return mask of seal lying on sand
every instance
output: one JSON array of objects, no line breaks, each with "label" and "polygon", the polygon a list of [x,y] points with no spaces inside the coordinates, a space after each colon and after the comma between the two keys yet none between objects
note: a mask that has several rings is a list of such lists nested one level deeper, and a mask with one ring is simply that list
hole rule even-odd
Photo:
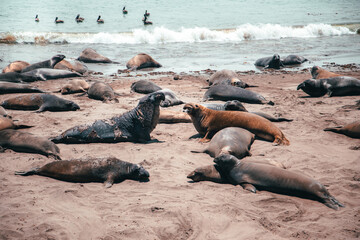
[{"label": "seal lying on sand", "polygon": [[40,68],[38,69],[32,70],[21,74],[24,76],[33,77],[37,79],[37,80],[44,81],[52,79],[68,78],[73,77],[82,77],[82,75],[76,72],[72,72],[67,70],[58,69]]},{"label": "seal lying on sand", "polygon": [[0,115],[0,131],[6,129],[15,129],[26,128],[30,128],[34,126],[22,125],[15,124],[13,120],[9,117],[2,115]]},{"label": "seal lying on sand", "polygon": [[311,178],[301,174],[287,170],[264,164],[255,163],[242,161],[231,155],[227,154],[223,154],[213,160],[219,167],[221,173],[234,185],[246,183],[253,185],[255,187],[259,186],[260,187],[271,188],[283,190],[287,193],[293,191],[310,194],[316,197],[328,207],[336,210],[340,207],[345,207],[330,194],[322,184]]},{"label": "seal lying on sand", "polygon": [[8,99],[1,103],[1,106],[7,109],[22,110],[38,110],[35,112],[52,111],[75,111],[81,108],[77,104],[69,100],[57,97],[58,96],[47,94],[33,94],[31,95],[23,95]]},{"label": "seal lying on sand", "polygon": [[64,59],[55,65],[54,69],[61,69],[70,71],[77,72],[81,74],[83,74],[87,72],[88,70],[87,66],[86,66],[80,62],[75,60],[73,63],[71,63],[68,61]]},{"label": "seal lying on sand", "polygon": [[329,128],[325,128],[324,131],[329,131],[341,134],[354,138],[360,138],[360,121],[355,121],[355,122],[348,124],[344,126],[341,126]]},{"label": "seal lying on sand", "polygon": [[116,158],[110,157],[111,158],[88,159],[80,160],[58,161],[49,163],[39,168],[35,168],[29,171],[21,172],[15,172],[15,175],[29,176],[30,175],[37,175],[49,177],[64,181],[75,182],[104,182],[106,188],[108,188],[112,186],[114,182],[121,182],[127,179],[143,181],[148,181],[149,173],[142,166],[128,162],[126,162]]},{"label": "seal lying on sand", "polygon": [[100,100],[104,102],[114,101],[118,103],[119,102],[115,95],[120,95],[116,93],[115,93],[112,87],[109,85],[105,83],[101,82],[94,82],[90,87],[87,92],[88,96],[93,99]]},{"label": "seal lying on sand", "polygon": [[288,55],[285,59],[281,60],[281,63],[284,65],[298,65],[303,63],[304,62],[308,61],[308,59],[304,58],[304,57],[296,55]]},{"label": "seal lying on sand", "polygon": [[243,88],[249,87],[249,85],[239,79],[237,74],[234,71],[230,70],[224,69],[219,71],[218,71],[211,75],[208,81],[210,86],[213,85],[223,84],[230,85]]},{"label": "seal lying on sand", "polygon": [[172,90],[168,89],[164,89],[154,92],[157,93],[163,93],[165,97],[165,101],[164,99],[160,104],[161,107],[168,107],[183,104],[184,102],[178,98]]},{"label": "seal lying on sand", "polygon": [[87,48],[83,50],[81,54],[78,58],[77,60],[87,63],[112,63],[112,61],[108,58],[97,53],[94,49],[90,48]]},{"label": "seal lying on sand", "polygon": [[16,72],[20,73],[24,68],[30,65],[30,64],[24,61],[15,61],[11,63],[5,67],[2,71],[2,73],[12,72]]},{"label": "seal lying on sand", "polygon": [[317,66],[313,66],[311,70],[311,72],[312,78],[317,79],[330,78],[334,77],[341,76],[341,75],[331,72],[327,71],[324,69]]},{"label": "seal lying on sand", "polygon": [[266,140],[271,141],[278,145],[289,145],[290,143],[286,138],[279,128],[276,127],[273,123],[266,119],[257,115],[250,113],[246,112],[232,111],[219,111],[208,109],[198,104],[193,103],[189,103],[183,107],[184,111],[189,114],[196,129],[201,135],[205,135],[201,142],[205,142],[209,141],[214,134],[220,130],[227,127],[240,127],[245,129],[255,134],[256,136]]},{"label": "seal lying on sand", "polygon": [[29,82],[33,82],[38,80],[38,78],[34,76],[30,75],[24,75],[20,73],[16,72],[9,72],[1,74],[0,75],[0,82],[12,82],[16,83]]},{"label": "seal lying on sand", "polygon": [[324,95],[327,93],[329,97],[336,96],[345,96],[360,95],[360,80],[352,77],[342,76],[329,78],[321,79],[309,79],[298,85],[297,90],[301,89],[306,93],[313,97],[319,97]]},{"label": "seal lying on sand", "polygon": [[150,56],[149,55],[144,53],[139,53],[141,54],[138,54],[132,58],[127,62],[126,67],[131,70],[129,71],[136,70],[146,68],[158,68],[163,66],[156,61]]},{"label": "seal lying on sand", "polygon": [[51,59],[44,61],[33,64],[30,65],[22,69],[21,73],[29,72],[29,71],[41,68],[49,68],[53,69],[56,64],[64,59],[66,57],[63,55],[60,54],[53,56]]},{"label": "seal lying on sand", "polygon": [[192,121],[189,115],[183,112],[180,112],[168,110],[160,109],[160,114],[158,123],[191,123]]},{"label": "seal lying on sand", "polygon": [[139,81],[132,83],[131,87],[131,91],[133,91],[139,93],[148,94],[163,89],[154,83],[150,81],[146,80],[139,80]]},{"label": "seal lying on sand", "polygon": [[56,143],[79,143],[102,142],[106,142],[110,143],[117,142],[146,142],[151,140],[150,134],[156,126],[158,122],[160,109],[159,110],[160,101],[165,99],[164,93],[153,93],[142,98],[137,106],[128,112],[110,119],[98,120],[91,124],[85,124],[68,129],[57,137],[53,138],[52,141]]},{"label": "seal lying on sand", "polygon": [[61,92],[62,95],[69,94],[83,92],[87,92],[88,88],[89,90],[89,85],[85,80],[81,79],[74,79],[69,81],[61,88],[60,92]]},{"label": "seal lying on sand", "polygon": [[280,69],[280,67],[284,67],[284,66],[281,61],[280,56],[278,54],[275,54],[271,57],[267,57],[261,58],[257,60],[256,59],[255,66],[261,67],[268,68]]},{"label": "seal lying on sand", "polygon": [[11,82],[0,82],[0,94],[19,93],[30,93],[35,92],[42,93],[45,92],[41,90],[28,84],[15,83]]},{"label": "seal lying on sand", "polygon": [[52,142],[45,138],[36,136],[30,133],[20,131],[11,129],[0,130],[0,147],[10,149],[21,152],[38,153],[47,156],[47,157],[52,156],[56,158],[56,159],[60,159],[60,151],[58,147]]}]

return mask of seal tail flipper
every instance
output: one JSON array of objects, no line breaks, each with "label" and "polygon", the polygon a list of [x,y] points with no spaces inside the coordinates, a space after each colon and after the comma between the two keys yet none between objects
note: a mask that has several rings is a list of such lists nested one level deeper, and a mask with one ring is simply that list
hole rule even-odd
[{"label": "seal tail flipper", "polygon": [[282,118],[278,118],[277,121],[278,122],[284,122],[282,121],[290,122],[294,120],[292,119]]},{"label": "seal tail flipper", "polygon": [[270,101],[269,101],[266,103],[273,106],[274,104],[275,106],[274,102]]},{"label": "seal tail flipper", "polygon": [[256,189],[255,186],[251,185],[253,184],[245,183],[241,183],[243,184],[239,184],[244,188],[242,189],[249,191],[253,193],[256,193]]},{"label": "seal tail flipper", "polygon": [[105,182],[104,181],[104,185],[106,188],[110,188],[113,184],[114,182],[115,174],[113,173],[109,173]]},{"label": "seal tail flipper", "polygon": [[338,207],[345,207],[344,205],[337,200],[332,196],[329,194],[325,194],[324,199],[323,197],[324,204],[330,208],[335,209],[333,210],[338,210]]},{"label": "seal tail flipper", "polygon": [[281,137],[277,136],[276,136],[274,141],[273,144],[274,145],[276,146],[281,145],[288,145],[286,146],[290,145],[290,141],[283,135]]},{"label": "seal tail flipper", "polygon": [[17,125],[16,124],[15,129],[30,128],[31,128],[35,126],[25,125]]},{"label": "seal tail flipper", "polygon": [[329,131],[337,133],[340,133],[341,131],[342,126],[337,126],[339,127],[326,128],[322,130],[325,131]]},{"label": "seal tail flipper", "polygon": [[17,171],[16,170],[15,175],[19,175],[26,176],[35,175],[37,174],[39,169],[41,168],[37,167],[35,168],[34,168],[29,171]]},{"label": "seal tail flipper", "polygon": [[207,149],[203,150],[191,150],[192,153],[207,153]]}]

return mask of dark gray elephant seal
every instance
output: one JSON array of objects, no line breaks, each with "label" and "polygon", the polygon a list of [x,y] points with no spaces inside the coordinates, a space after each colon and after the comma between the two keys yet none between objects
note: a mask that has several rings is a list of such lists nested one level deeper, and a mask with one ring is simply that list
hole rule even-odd
[{"label": "dark gray elephant seal", "polygon": [[275,54],[271,57],[267,57],[261,58],[257,60],[256,59],[255,66],[267,68],[279,69],[284,66],[281,61],[280,56],[277,54]]},{"label": "dark gray elephant seal", "polygon": [[19,93],[31,93],[35,92],[42,93],[45,92],[41,90],[28,84],[15,83],[11,82],[0,82],[0,94]]},{"label": "dark gray elephant seal", "polygon": [[329,131],[341,134],[354,138],[360,138],[360,121],[355,121],[355,122],[348,124],[344,126],[333,127],[329,128],[325,128],[324,131]]},{"label": "dark gray elephant seal", "polygon": [[14,123],[14,121],[10,117],[2,115],[0,115],[0,131],[6,129],[13,129],[30,128],[34,126],[25,125],[22,125]]},{"label": "dark gray elephant seal", "polygon": [[163,93],[165,96],[165,98],[160,104],[161,107],[168,107],[183,104],[184,102],[178,98],[172,90],[168,89],[164,89],[154,92],[157,93]]},{"label": "dark gray elephant seal", "polygon": [[310,194],[316,197],[328,207],[336,210],[340,207],[345,207],[330,194],[322,184],[311,178],[301,174],[287,170],[264,164],[255,163],[242,161],[231,155],[227,154],[223,154],[213,160],[219,167],[222,174],[234,185],[247,183],[256,187],[261,187],[279,189],[288,192],[295,191]]},{"label": "dark gray elephant seal", "polygon": [[224,69],[219,71],[218,71],[211,75],[208,81],[210,86],[213,85],[223,84],[230,85],[243,88],[249,87],[249,85],[239,79],[237,74],[234,71],[230,70]]},{"label": "dark gray elephant seal", "polygon": [[30,71],[41,68],[49,68],[53,69],[56,64],[64,59],[66,57],[63,55],[60,54],[53,56],[51,59],[44,61],[33,64],[32,64],[28,66],[23,69],[22,69],[21,73],[29,72]]},{"label": "dark gray elephant seal", "polygon": [[87,66],[86,66],[80,62],[75,60],[71,63],[68,61],[64,59],[58,63],[54,66],[54,69],[59,69],[66,70],[74,72],[77,72],[81,74],[84,74],[89,71],[88,70]]},{"label": "dark gray elephant seal", "polygon": [[81,54],[78,58],[77,60],[87,63],[112,63],[112,61],[108,58],[102,55],[101,55],[94,50],[95,49],[89,48],[87,48],[83,50]]},{"label": "dark gray elephant seal", "polygon": [[136,70],[146,68],[158,68],[163,66],[156,61],[150,56],[149,55],[144,53],[139,53],[141,54],[138,54],[132,58],[127,62],[126,67],[131,70]]},{"label": "dark gray elephant seal", "polygon": [[30,64],[24,61],[16,61],[12,62],[8,65],[2,70],[2,73],[12,72],[16,72],[20,73],[24,68],[30,65]]},{"label": "dark gray elephant seal", "polygon": [[20,73],[16,72],[8,72],[6,73],[0,74],[0,82],[12,82],[16,83],[29,82],[33,82],[38,80],[37,77],[30,75],[24,75]]},{"label": "dark gray elephant seal", "polygon": [[105,83],[101,82],[94,82],[90,87],[87,92],[88,96],[93,99],[100,100],[104,102],[108,102],[112,101],[119,102],[115,95],[119,95],[117,94],[116,94],[111,86]]},{"label": "dark gray elephant seal", "polygon": [[251,146],[255,139],[255,135],[245,129],[236,127],[227,127],[217,132],[212,138],[209,145],[203,150],[199,151],[190,151],[196,153],[207,153],[212,157],[216,157],[222,154],[230,154],[235,156],[240,159],[247,156],[251,156],[250,150]]},{"label": "dark gray elephant seal", "polygon": [[128,162],[112,157],[108,158],[88,159],[61,161],[57,161],[49,163],[41,167],[35,168],[29,171],[21,172],[15,172],[15,175],[29,176],[30,175],[37,175],[49,177],[64,181],[73,182],[104,182],[106,188],[112,187],[113,183],[125,181],[127,179],[143,181],[148,181],[150,174],[142,166]]},{"label": "dark gray elephant seal", "polygon": [[321,79],[309,79],[298,85],[297,90],[301,89],[306,93],[313,97],[319,97],[328,94],[329,97],[336,96],[347,96],[360,95],[360,80],[352,77],[342,76],[329,78]]},{"label": "dark gray elephant seal", "polygon": [[242,102],[248,103],[259,104],[266,104],[273,105],[275,104],[271,101],[266,100],[264,97],[259,94],[252,91],[241,88],[228,85],[214,85],[216,86],[211,86],[205,93],[203,99],[203,101],[212,100],[220,100],[224,101],[233,100],[238,100]]},{"label": "dark gray elephant seal", "polygon": [[55,69],[43,68],[39,68],[34,70],[32,70],[21,74],[24,76],[32,77],[38,79],[36,80],[44,81],[54,79],[66,78],[75,77],[80,77],[84,76],[76,72],[72,72],[67,70]]},{"label": "dark gray elephant seal", "polygon": [[304,62],[308,61],[309,60],[301,56],[295,55],[288,55],[285,59],[281,60],[281,61],[283,65],[298,65],[303,63]]},{"label": "dark gray elephant seal", "polygon": [[21,152],[38,153],[47,156],[47,157],[52,156],[56,158],[56,159],[60,159],[60,151],[58,147],[52,142],[45,138],[36,136],[30,133],[20,131],[11,129],[0,130],[0,147],[7,149],[12,149],[12,150]]},{"label": "dark gray elephant seal", "polygon": [[150,81],[146,80],[139,80],[139,81],[132,83],[131,87],[131,91],[144,94],[148,94],[163,89],[154,83]]},{"label": "dark gray elephant seal", "polygon": [[52,111],[75,111],[81,108],[77,104],[69,100],[57,97],[58,96],[47,94],[33,94],[31,95],[23,95],[8,99],[2,102],[1,106],[7,109],[22,110],[38,110],[35,112]]},{"label": "dark gray elephant seal", "polygon": [[119,142],[147,142],[151,140],[150,134],[156,126],[158,122],[160,109],[159,106],[161,101],[165,99],[164,93],[153,93],[146,96],[141,99],[136,107],[128,112],[110,119],[98,120],[90,124],[86,124],[74,127],[67,130],[58,136],[52,139],[53,142],[58,143],[68,143],[66,144],[77,143],[104,142],[110,143]]}]

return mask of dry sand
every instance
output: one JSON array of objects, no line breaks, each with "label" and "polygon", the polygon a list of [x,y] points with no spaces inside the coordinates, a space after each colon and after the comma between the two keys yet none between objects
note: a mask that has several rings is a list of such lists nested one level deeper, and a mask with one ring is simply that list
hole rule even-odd
[{"label": "dry sand", "polygon": [[[209,182],[192,183],[186,175],[199,166],[212,164],[213,159],[205,154],[190,153],[190,150],[205,148],[206,144],[199,143],[197,138],[188,139],[197,133],[192,123],[158,124],[150,136],[162,142],[147,144],[126,143],[106,144],[87,144],[71,145],[59,144],[62,159],[69,159],[113,156],[129,162],[142,164],[150,173],[150,181],[144,183],[128,180],[106,189],[101,183],[70,183],[39,176],[16,176],[13,172],[43,165],[55,160],[38,154],[19,153],[9,150],[1,153],[0,172],[0,239],[217,239],[354,239],[360,237],[360,150],[351,150],[360,146],[360,140],[329,132],[324,132],[323,128],[350,123],[360,118],[359,110],[342,108],[346,105],[354,105],[358,97],[336,97],[304,98],[305,92],[296,91],[297,84],[311,77],[308,72],[289,72],[276,71],[257,75],[252,72],[241,74],[241,79],[252,85],[260,86],[250,89],[275,102],[275,106],[252,104],[244,104],[249,111],[260,111],[293,119],[293,122],[275,123],[291,142],[291,146],[273,146],[271,142],[256,140],[252,146],[250,159],[267,159],[279,161],[292,171],[299,171],[318,180],[326,186],[330,193],[347,206],[336,211],[316,201],[264,191],[254,194],[244,190],[239,186]],[[119,103],[108,104],[82,96],[68,95],[62,97],[78,102],[82,110],[74,112],[52,112],[36,113],[29,111],[7,111],[21,123],[36,126],[23,130],[40,136],[53,137],[73,126],[111,117],[129,110],[136,106],[141,94],[130,93],[130,85],[137,79],[147,79],[151,76],[146,72],[137,72],[141,75],[136,78],[123,75],[109,77],[95,76],[85,78],[91,80],[100,79],[110,84],[118,92],[123,94]],[[172,89],[184,102],[200,102],[204,92],[205,80],[209,75],[204,72],[182,75],[180,80],[173,80],[173,75],[155,76],[154,82],[162,87]],[[32,83],[40,88],[49,91],[55,91],[68,80],[66,79]],[[360,71],[352,71],[345,74],[359,78]],[[15,95],[0,95],[1,101]],[[180,111],[182,106],[167,108]]]}]

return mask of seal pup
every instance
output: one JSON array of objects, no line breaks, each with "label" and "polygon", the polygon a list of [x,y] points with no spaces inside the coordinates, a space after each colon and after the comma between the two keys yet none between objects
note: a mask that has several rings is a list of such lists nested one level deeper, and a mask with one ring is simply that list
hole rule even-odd
[{"label": "seal pup", "polygon": [[297,90],[301,89],[306,93],[313,97],[319,97],[328,94],[329,97],[336,96],[347,96],[360,95],[360,80],[352,77],[342,76],[337,77],[318,79],[309,79],[305,81],[298,85]]},{"label": "seal pup", "polygon": [[249,85],[239,79],[237,74],[234,71],[230,70],[224,69],[219,71],[218,71],[211,75],[209,79],[207,80],[209,84],[209,86],[220,84],[225,84],[243,88],[245,88],[249,87]]},{"label": "seal pup", "polygon": [[163,66],[160,64],[147,54],[143,53],[139,53],[128,61],[126,65],[127,69],[130,69],[130,71],[135,70],[137,70],[145,68],[158,68]]},{"label": "seal pup", "polygon": [[79,182],[83,183],[88,182],[104,182],[105,188],[110,188],[114,183],[121,182],[127,179],[140,181],[144,182],[149,180],[149,173],[141,165],[128,162],[112,157],[107,158],[103,158],[57,161],[46,164],[44,166],[35,168],[29,171],[19,172],[20,171],[15,172],[15,175],[20,175],[24,176],[37,175],[44,176],[70,182]]},{"label": "seal pup", "polygon": [[103,101],[103,102],[107,103],[111,101],[115,101],[117,103],[119,102],[117,98],[115,96],[120,94],[115,93],[112,87],[108,84],[101,82],[94,82],[90,87],[87,92],[89,98],[90,98]]},{"label": "seal pup", "polygon": [[0,82],[0,94],[19,93],[31,93],[35,92],[39,93],[43,93],[44,91],[37,88],[28,84],[15,83],[11,82]]},{"label": "seal pup", "polygon": [[345,207],[341,203],[332,196],[321,183],[313,179],[302,174],[260,163],[244,162],[229,154],[223,154],[214,159],[214,162],[219,166],[220,170],[232,184],[236,185],[244,183],[250,184],[256,187],[261,187],[279,189],[288,192],[294,191],[311,194],[316,197],[328,207],[336,210],[340,207]]},{"label": "seal pup", "polygon": [[86,66],[80,62],[76,60],[71,63],[68,61],[64,59],[58,63],[54,66],[54,69],[60,69],[67,70],[80,73],[80,74],[84,74],[89,71],[88,70],[87,66]]},{"label": "seal pup", "polygon": [[83,92],[87,92],[88,88],[89,90],[89,85],[85,80],[81,79],[74,79],[69,81],[61,88],[62,89],[56,92],[58,92],[60,91],[62,95],[69,94]]},{"label": "seal pup", "polygon": [[84,76],[78,73],[79,72],[74,72],[66,70],[58,69],[42,68],[38,68],[21,74],[24,76],[31,77],[41,81],[64,78],[77,77],[81,77]]},{"label": "seal pup", "polygon": [[29,82],[33,82],[38,80],[37,77],[30,75],[26,75],[16,72],[6,72],[8,73],[4,73],[0,74],[0,82],[12,82],[16,83]]},{"label": "seal pup", "polygon": [[56,159],[61,159],[59,155],[60,151],[58,147],[52,142],[45,138],[34,135],[30,133],[20,131],[11,129],[0,130],[0,147],[7,149],[12,149],[12,150],[21,152],[38,153],[47,156],[47,157],[52,156]]},{"label": "seal pup", "polygon": [[146,80],[140,80],[133,83],[132,83],[131,87],[131,91],[144,94],[148,94],[163,89],[154,83],[150,81]]},{"label": "seal pup", "polygon": [[8,65],[2,70],[2,73],[12,72],[16,72],[20,73],[24,68],[30,65],[28,62],[22,61],[16,61],[12,62]]},{"label": "seal pup", "polygon": [[183,112],[174,111],[170,110],[160,109],[160,114],[158,123],[168,123],[166,124],[173,123],[191,123],[192,121],[189,115]]},{"label": "seal pup", "polygon": [[107,142],[107,143],[124,142],[140,142],[144,143],[151,140],[150,134],[156,126],[158,122],[160,110],[159,107],[161,101],[165,99],[164,93],[153,93],[144,97],[143,97],[135,108],[121,115],[115,116],[110,119],[98,120],[93,123],[76,126],[67,130],[58,136],[50,140],[56,143],[65,143],[69,144],[76,143]]},{"label": "seal pup", "polygon": [[219,111],[208,109],[198,104],[192,103],[188,103],[183,107],[184,111],[188,113],[191,118],[195,128],[201,135],[204,135],[203,139],[199,140],[202,142],[208,142],[215,133],[224,128],[229,127],[240,127],[246,129],[254,134],[258,137],[266,140],[271,141],[276,145],[289,145],[290,143],[284,135],[281,130],[268,120],[255,114],[250,113],[246,112],[232,111]]},{"label": "seal pup", "polygon": [[9,116],[0,115],[0,131],[6,129],[13,129],[30,128],[34,126],[25,125],[21,125],[15,124],[11,117]]},{"label": "seal pup", "polygon": [[298,65],[303,63],[309,60],[301,56],[295,55],[288,55],[285,59],[281,60],[281,63],[284,65]]},{"label": "seal pup", "polygon": [[47,94],[33,94],[31,95],[23,95],[8,99],[2,102],[1,106],[7,109],[22,110],[38,110],[35,112],[52,111],[75,111],[81,108],[77,104],[69,100],[57,97],[58,96]]},{"label": "seal pup", "polygon": [[329,131],[345,135],[352,138],[360,138],[360,121],[355,121],[355,122],[348,124],[344,126],[339,126],[335,127],[325,128],[324,131]]},{"label": "seal pup", "polygon": [[341,75],[331,72],[327,71],[324,69],[317,66],[313,66],[311,70],[311,72],[312,78],[317,79],[330,78],[334,77],[341,76]]},{"label": "seal pup", "polygon": [[284,67],[284,66],[281,61],[280,56],[277,54],[275,54],[271,57],[267,57],[261,58],[257,60],[256,59],[255,66],[267,68],[280,69],[280,67]]},{"label": "seal pup", "polygon": [[29,72],[29,71],[41,68],[51,68],[53,69],[56,64],[61,61],[65,58],[65,55],[60,54],[53,56],[51,59],[44,61],[32,64],[26,67],[21,70],[21,73]]},{"label": "seal pup", "polygon": [[85,48],[77,59],[78,60],[87,63],[112,63],[112,61],[108,58],[102,55],[101,55],[94,50],[95,49],[89,48]]}]

